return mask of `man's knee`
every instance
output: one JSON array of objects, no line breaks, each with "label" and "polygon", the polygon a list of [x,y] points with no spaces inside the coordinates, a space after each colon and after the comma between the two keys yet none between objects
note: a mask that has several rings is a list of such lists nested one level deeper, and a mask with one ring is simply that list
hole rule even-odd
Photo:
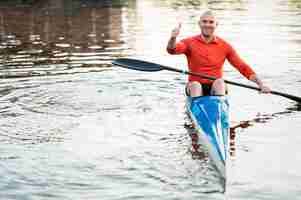
[{"label": "man's knee", "polygon": [[195,81],[191,81],[193,82],[189,82],[188,85],[189,95],[192,97],[202,96],[202,86],[199,82]]},{"label": "man's knee", "polygon": [[212,87],[212,93],[215,95],[225,95],[226,93],[226,86],[225,82],[222,78],[218,78],[220,79],[217,79],[213,82]]}]

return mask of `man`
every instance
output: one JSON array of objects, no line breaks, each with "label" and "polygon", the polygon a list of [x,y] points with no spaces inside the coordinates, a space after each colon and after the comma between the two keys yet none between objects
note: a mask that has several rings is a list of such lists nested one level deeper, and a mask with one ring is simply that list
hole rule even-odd
[{"label": "man", "polygon": [[248,79],[256,83],[261,90],[262,93],[269,93],[271,89],[263,84],[263,83],[249,65],[244,62],[229,43],[214,34],[215,29],[217,28],[218,22],[216,17],[212,11],[206,11],[200,16],[199,25],[201,30],[201,34],[184,39],[177,43],[176,40],[180,32],[181,26],[181,22],[172,32],[167,47],[167,51],[171,54],[185,54],[188,62],[188,66],[190,71],[204,74],[218,78],[214,81],[194,76],[189,76],[189,80],[186,87],[189,95],[195,97],[209,95],[226,95],[226,86],[224,80],[222,79],[223,73],[223,65],[226,59],[243,75]]}]

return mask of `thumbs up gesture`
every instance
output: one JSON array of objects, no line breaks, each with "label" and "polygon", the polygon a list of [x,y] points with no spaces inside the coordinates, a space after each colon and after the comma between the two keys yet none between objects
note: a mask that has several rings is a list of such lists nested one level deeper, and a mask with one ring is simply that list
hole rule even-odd
[{"label": "thumbs up gesture", "polygon": [[182,25],[180,21],[177,26],[172,30],[171,36],[172,38],[176,38],[180,33],[181,27]]}]

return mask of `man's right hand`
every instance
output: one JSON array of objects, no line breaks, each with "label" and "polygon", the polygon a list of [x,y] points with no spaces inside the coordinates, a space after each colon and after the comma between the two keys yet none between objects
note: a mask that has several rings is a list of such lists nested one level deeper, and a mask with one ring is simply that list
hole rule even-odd
[{"label": "man's right hand", "polygon": [[180,21],[177,26],[173,29],[171,34],[171,38],[175,38],[179,35],[180,31],[182,25]]}]

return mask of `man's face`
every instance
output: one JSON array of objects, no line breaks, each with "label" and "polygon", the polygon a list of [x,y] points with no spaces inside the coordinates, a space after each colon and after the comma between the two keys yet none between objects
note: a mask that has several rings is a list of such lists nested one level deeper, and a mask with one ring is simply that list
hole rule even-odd
[{"label": "man's face", "polygon": [[215,17],[211,16],[204,16],[200,18],[199,25],[201,29],[202,34],[206,37],[209,37],[213,35],[215,30],[217,26],[217,21]]}]

